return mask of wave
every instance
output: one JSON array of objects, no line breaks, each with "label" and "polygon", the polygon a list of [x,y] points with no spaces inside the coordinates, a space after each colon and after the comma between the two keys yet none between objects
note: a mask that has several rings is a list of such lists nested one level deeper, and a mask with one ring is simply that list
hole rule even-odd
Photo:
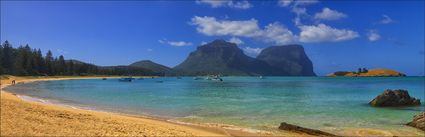
[{"label": "wave", "polygon": [[55,105],[68,108],[77,109],[93,111],[99,111],[104,112],[102,111],[94,108],[83,106],[71,104],[62,103],[62,102],[56,100],[48,99],[37,97],[30,96],[24,95],[19,95],[17,94],[16,96],[21,99],[25,101],[32,102],[36,102],[46,104]]}]

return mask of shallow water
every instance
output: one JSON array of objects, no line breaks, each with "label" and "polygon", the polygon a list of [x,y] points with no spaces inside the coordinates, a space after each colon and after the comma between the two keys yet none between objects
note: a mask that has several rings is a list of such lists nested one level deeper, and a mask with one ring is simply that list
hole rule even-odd
[{"label": "shallow water", "polygon": [[[193,80],[191,76],[180,79],[171,76],[168,78],[161,78],[138,80],[131,82],[120,82],[116,79],[100,80],[101,79],[81,80],[46,81],[31,83],[8,87],[6,90],[19,94],[46,99],[55,102],[74,105],[102,110],[133,114],[140,114],[160,117],[187,122],[218,123],[234,125],[246,128],[274,131],[282,121],[306,127],[335,132],[350,128],[374,128],[386,130],[399,130],[405,132],[419,132],[415,129],[401,125],[411,120],[414,115],[424,110],[424,106],[396,108],[371,108],[367,103],[386,89],[407,89],[411,96],[424,100],[424,77],[369,77],[359,78],[339,77],[335,78],[327,77],[267,77],[263,80],[256,77],[223,77],[223,82],[203,80]],[[163,81],[162,84],[156,81]]]}]

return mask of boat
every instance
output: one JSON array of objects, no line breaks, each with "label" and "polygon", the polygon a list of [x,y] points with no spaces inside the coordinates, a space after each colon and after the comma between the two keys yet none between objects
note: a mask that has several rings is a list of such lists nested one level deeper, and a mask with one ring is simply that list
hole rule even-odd
[{"label": "boat", "polygon": [[215,77],[210,80],[217,81],[223,81],[223,79],[219,77]]},{"label": "boat", "polygon": [[107,78],[102,78],[102,80],[107,80]]},{"label": "boat", "polygon": [[264,79],[264,77],[263,76],[259,76],[260,79]]},{"label": "boat", "polygon": [[129,77],[127,78],[120,78],[119,81],[124,82],[131,82],[135,79],[130,77]]},{"label": "boat", "polygon": [[211,76],[213,77],[208,80],[219,81],[223,81],[223,79],[218,75],[213,75],[215,76]]}]

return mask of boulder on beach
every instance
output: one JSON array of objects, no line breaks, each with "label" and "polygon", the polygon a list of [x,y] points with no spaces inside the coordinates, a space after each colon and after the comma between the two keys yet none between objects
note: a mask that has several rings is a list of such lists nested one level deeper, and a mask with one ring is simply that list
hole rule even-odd
[{"label": "boulder on beach", "polygon": [[306,128],[295,125],[289,124],[285,122],[282,122],[279,127],[279,129],[288,131],[300,133],[316,136],[338,136],[333,134],[325,132],[319,130]]},{"label": "boulder on beach", "polygon": [[406,124],[409,126],[411,126],[422,130],[425,131],[425,112],[421,112],[420,114],[414,116],[414,119],[410,122]]},{"label": "boulder on beach", "polygon": [[410,96],[407,90],[400,89],[396,90],[393,90],[387,89],[380,95],[379,95],[369,102],[370,105],[374,107],[391,107],[408,106],[412,106],[421,105],[420,100]]}]

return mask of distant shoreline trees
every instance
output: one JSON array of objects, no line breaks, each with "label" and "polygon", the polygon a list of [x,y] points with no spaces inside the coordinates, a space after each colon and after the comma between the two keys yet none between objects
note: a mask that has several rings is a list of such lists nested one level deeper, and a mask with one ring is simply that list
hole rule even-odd
[{"label": "distant shoreline trees", "polygon": [[358,71],[357,72],[353,72],[353,73],[358,74],[363,73],[367,73],[368,71],[368,69],[364,68],[358,68]]},{"label": "distant shoreline trees", "polygon": [[121,66],[102,67],[74,60],[65,60],[65,58],[62,54],[58,57],[54,57],[52,52],[49,50],[45,56],[42,55],[42,51],[39,49],[32,49],[28,44],[24,46],[20,46],[17,48],[13,48],[11,44],[6,40],[0,47],[0,73],[1,75],[5,74],[23,76],[43,76],[66,75],[157,75],[153,71],[137,67]]}]

